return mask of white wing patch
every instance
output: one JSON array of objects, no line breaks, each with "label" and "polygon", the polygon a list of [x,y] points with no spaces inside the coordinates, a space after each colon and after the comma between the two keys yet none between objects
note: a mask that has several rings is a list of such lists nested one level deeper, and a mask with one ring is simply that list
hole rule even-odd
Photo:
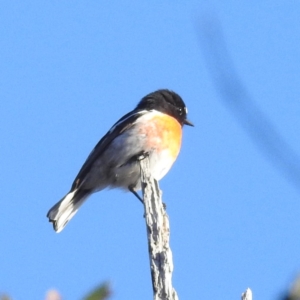
[{"label": "white wing patch", "polygon": [[[127,120],[132,117],[132,114],[129,115],[125,118],[121,120],[112,127],[109,131],[109,133],[113,132],[117,126],[121,124]],[[147,113],[148,112],[150,111],[144,110],[142,111],[133,113],[141,116]]]}]

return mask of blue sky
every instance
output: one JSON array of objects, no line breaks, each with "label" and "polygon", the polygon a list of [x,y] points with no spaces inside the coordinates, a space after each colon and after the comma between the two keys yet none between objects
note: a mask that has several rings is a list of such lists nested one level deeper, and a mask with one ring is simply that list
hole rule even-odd
[{"label": "blue sky", "polygon": [[49,288],[57,288],[66,299],[78,299],[103,281],[110,281],[113,291],[113,299],[151,299],[152,295],[143,208],[133,196],[118,190],[104,191],[91,197],[61,234],[55,234],[46,218],[47,210],[66,193],[89,152],[115,121],[135,106],[141,97],[156,89],[169,88],[179,93],[187,104],[190,119],[196,124],[195,128],[185,128],[181,153],[173,168],[160,184],[171,222],[171,243],[174,259],[173,283],[180,299],[237,299],[248,286],[252,288],[255,299],[274,299],[287,288],[300,269],[300,207],[299,190],[268,158],[251,138],[218,93],[203,53],[203,47],[196,24],[206,18],[216,19],[221,24],[227,47],[236,70],[252,98],[293,149],[300,155],[299,131],[300,97],[300,3],[296,1],[257,1],[249,3],[241,1],[64,1],[3,1],[0,6],[0,109],[1,219],[0,292],[7,292],[15,299],[42,299]]}]

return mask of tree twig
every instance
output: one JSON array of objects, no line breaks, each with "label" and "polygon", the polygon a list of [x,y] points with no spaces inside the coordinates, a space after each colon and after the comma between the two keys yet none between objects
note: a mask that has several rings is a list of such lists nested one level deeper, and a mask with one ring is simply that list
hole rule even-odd
[{"label": "tree twig", "polygon": [[161,196],[161,192],[159,188],[158,183],[151,175],[149,164],[149,156],[143,156],[140,161],[142,190],[143,194],[147,232],[150,263],[154,300],[179,300],[175,290],[172,286],[172,278],[173,266],[172,253],[169,244],[170,231],[169,224],[169,220],[162,203]]},{"label": "tree twig", "polygon": [[250,288],[246,288],[248,289],[243,293],[242,294],[241,299],[244,300],[252,300],[252,292]]}]

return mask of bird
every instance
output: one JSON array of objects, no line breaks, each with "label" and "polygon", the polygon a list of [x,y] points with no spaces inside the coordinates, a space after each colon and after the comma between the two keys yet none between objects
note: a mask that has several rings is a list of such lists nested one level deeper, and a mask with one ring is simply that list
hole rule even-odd
[{"label": "bird", "polygon": [[187,118],[188,111],[184,102],[180,96],[173,91],[166,89],[161,89],[150,93],[143,97],[134,109],[118,120],[96,145],[81,168],[73,183],[69,192],[57,203],[48,211],[47,216],[53,227],[57,233],[62,231],[71,218],[75,215],[79,208],[87,199],[92,194],[107,188],[120,188],[131,192],[142,201],[137,192],[141,187],[139,157],[147,155],[149,159],[150,171],[154,179],[158,181],[164,177],[170,169],[178,156],[181,147],[182,133],[183,125],[194,126]]}]

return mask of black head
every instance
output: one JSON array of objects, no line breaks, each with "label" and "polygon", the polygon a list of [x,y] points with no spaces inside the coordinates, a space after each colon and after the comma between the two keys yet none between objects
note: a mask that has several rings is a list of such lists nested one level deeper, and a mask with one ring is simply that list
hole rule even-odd
[{"label": "black head", "polygon": [[194,126],[191,122],[187,120],[187,109],[182,99],[179,95],[172,91],[164,89],[158,90],[147,95],[140,101],[136,108],[137,109],[145,109],[149,110],[154,109],[161,112],[165,113],[175,118],[182,126],[185,124],[190,126]]}]

